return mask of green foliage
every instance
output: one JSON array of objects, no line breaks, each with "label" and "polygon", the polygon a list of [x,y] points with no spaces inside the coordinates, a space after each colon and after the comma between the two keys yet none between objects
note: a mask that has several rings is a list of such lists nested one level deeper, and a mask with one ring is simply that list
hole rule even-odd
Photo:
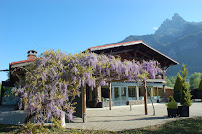
[{"label": "green foliage", "polygon": [[192,91],[189,90],[189,86],[187,82],[186,81],[186,77],[188,74],[188,68],[187,70],[186,65],[183,64],[182,71],[181,72],[183,76],[182,87],[182,89],[180,97],[180,104],[184,106],[191,106],[192,104],[191,96],[192,98],[192,96],[190,92]]},{"label": "green foliage", "polygon": [[176,76],[172,76],[170,77],[168,78],[170,79],[166,79],[166,86],[171,87],[173,87],[174,89],[175,82],[177,78]]},{"label": "green foliage", "polygon": [[179,72],[181,72],[183,77],[183,81],[186,81],[186,78],[188,74],[188,67],[187,69],[185,64],[183,64],[182,67],[182,71]]},{"label": "green foliage", "polygon": [[37,125],[34,123],[29,122],[26,124],[21,125],[23,126],[22,132],[23,131],[25,133],[32,133],[30,134],[34,133],[32,134],[41,133],[50,133],[50,130],[46,127],[42,127],[44,126]]},{"label": "green foliage", "polygon": [[177,92],[182,90],[182,82],[183,80],[179,72],[177,75],[177,76],[174,87],[174,92]]},{"label": "green foliage", "polygon": [[172,109],[177,109],[178,107],[176,102],[173,97],[174,96],[170,96],[169,98],[169,102],[166,104],[167,108]]},{"label": "green foliage", "polygon": [[199,85],[199,88],[198,89],[202,91],[202,78]]},{"label": "green foliage", "polygon": [[13,96],[12,89],[12,87],[7,87],[7,85],[4,89],[4,93],[3,96],[6,97]]},{"label": "green foliage", "polygon": [[183,88],[181,94],[181,103],[180,101],[181,105],[186,106],[191,106],[192,104],[191,96],[192,98],[191,91],[190,92],[189,87],[187,83],[185,81],[183,84]]},{"label": "green foliage", "polygon": [[172,97],[174,96],[170,96],[169,99],[169,101],[174,101],[175,102],[174,98]]},{"label": "green foliage", "polygon": [[191,88],[193,89],[197,89],[198,88],[202,77],[202,73],[194,72],[196,73],[194,73],[190,76],[190,80],[189,83]]}]

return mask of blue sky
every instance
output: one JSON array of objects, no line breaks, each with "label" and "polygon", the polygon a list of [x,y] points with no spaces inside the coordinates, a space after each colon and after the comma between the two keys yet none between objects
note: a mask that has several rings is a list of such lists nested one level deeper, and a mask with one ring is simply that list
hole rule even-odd
[{"label": "blue sky", "polygon": [[[60,49],[68,53],[76,53],[84,50],[90,47],[119,42],[129,35],[139,35],[152,34],[155,32],[155,28],[159,27],[164,20],[171,19],[175,12],[177,13],[187,21],[202,22],[202,7],[201,9],[202,1],[200,0],[126,0],[0,0],[0,63],[0,70],[9,68],[9,63],[16,61],[25,60],[27,59],[27,51],[32,49],[36,50],[39,54],[46,50],[53,49]],[[7,80],[7,73],[3,72],[0,72],[0,81]]]}]

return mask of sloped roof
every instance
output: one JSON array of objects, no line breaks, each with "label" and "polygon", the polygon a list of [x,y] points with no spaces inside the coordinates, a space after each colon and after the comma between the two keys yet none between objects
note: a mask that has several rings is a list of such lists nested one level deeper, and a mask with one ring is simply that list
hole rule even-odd
[{"label": "sloped roof", "polygon": [[104,45],[93,47],[89,48],[90,51],[100,50],[107,49],[113,47],[126,46],[130,45],[134,45],[134,44],[142,42],[143,41],[139,40],[137,41],[125,42],[121,43],[117,43]]},{"label": "sloped roof", "polygon": [[118,55],[120,55],[120,57],[127,59],[144,60],[155,60],[159,61],[163,68],[164,67],[169,67],[170,65],[174,65],[179,64],[178,62],[169,57],[155,49],[145,43],[141,40],[136,41],[126,42],[121,43],[109,44],[100,46],[92,47],[88,49],[90,52],[94,52],[100,54]]},{"label": "sloped roof", "polygon": [[27,59],[29,60],[24,60],[10,63],[9,66],[10,64],[11,68],[22,66],[30,62],[36,60],[34,59]]}]

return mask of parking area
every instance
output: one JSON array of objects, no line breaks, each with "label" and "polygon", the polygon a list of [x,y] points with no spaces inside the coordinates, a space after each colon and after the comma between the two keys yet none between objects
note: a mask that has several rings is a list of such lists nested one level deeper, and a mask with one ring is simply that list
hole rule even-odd
[{"label": "parking area", "polygon": [[[126,129],[133,129],[143,127],[160,124],[163,124],[169,121],[172,121],[178,119],[186,118],[187,117],[168,118],[167,115],[167,109],[164,103],[156,103],[154,104],[155,108],[155,112],[156,114],[154,117],[153,112],[152,105],[148,103],[148,115],[144,115],[144,105],[133,105],[132,107],[132,111],[130,110],[130,106],[122,106],[112,107],[112,111],[111,109],[110,111],[108,107],[102,108],[87,108],[87,123],[83,123],[81,118],[74,118],[74,121],[71,123],[66,123],[66,128],[85,129],[105,130],[114,131],[120,131]],[[202,116],[202,102],[194,102],[192,106],[190,108],[190,117],[197,116]]]}]

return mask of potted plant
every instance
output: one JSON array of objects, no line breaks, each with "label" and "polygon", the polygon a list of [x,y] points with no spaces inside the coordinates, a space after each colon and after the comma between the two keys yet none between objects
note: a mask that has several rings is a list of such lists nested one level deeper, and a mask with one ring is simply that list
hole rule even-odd
[{"label": "potted plant", "polygon": [[182,70],[181,72],[183,76],[182,87],[180,102],[181,106],[178,107],[178,112],[180,117],[189,117],[189,106],[193,105],[192,104],[191,96],[192,97],[190,89],[189,91],[189,86],[187,82],[186,81],[186,77],[188,73],[188,69],[186,68],[184,64],[183,65]]},{"label": "potted plant", "polygon": [[182,105],[178,107],[179,112],[179,116],[182,117],[189,117],[189,106],[193,105],[192,104],[191,96],[192,96],[189,89],[188,85],[185,81],[183,84],[183,88],[181,94],[181,99],[180,104]]},{"label": "potted plant", "polygon": [[168,117],[172,117],[170,118],[176,117],[177,113],[177,109],[178,107],[176,102],[173,97],[174,96],[170,96],[169,98],[169,102],[166,104],[168,113]]}]

